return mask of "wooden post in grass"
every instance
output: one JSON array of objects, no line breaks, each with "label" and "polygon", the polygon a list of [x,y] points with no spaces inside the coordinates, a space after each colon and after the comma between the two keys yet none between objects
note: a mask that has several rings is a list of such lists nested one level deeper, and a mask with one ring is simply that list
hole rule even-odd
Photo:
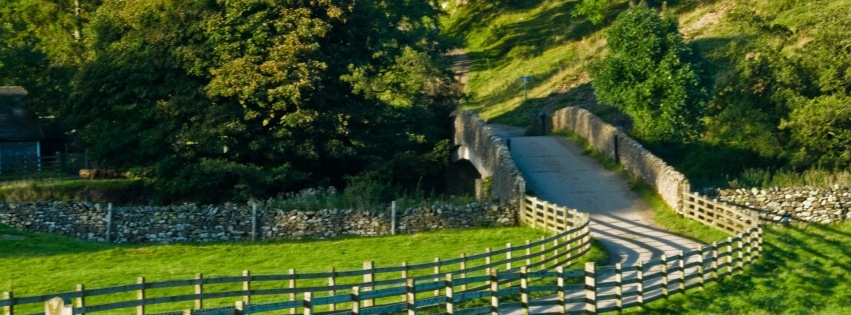
[{"label": "wooden post in grass", "polygon": [[644,302],[644,278],[643,261],[639,261],[637,267],[636,279],[637,283],[636,287],[637,289],[637,302],[638,306],[643,306]]},{"label": "wooden post in grass", "polygon": [[489,290],[491,301],[490,310],[491,308],[491,315],[499,315],[499,291],[498,270],[494,270],[489,272],[489,282],[490,286]]},{"label": "wooden post in grass", "polygon": [[[289,269],[288,273],[290,277],[288,285],[290,289],[293,289],[293,292],[290,293],[290,301],[295,301],[297,297],[297,293],[296,295],[294,288],[295,290],[297,286],[296,279],[296,273],[295,269]],[[291,308],[290,310],[290,314],[296,314],[297,310],[296,308]]]},{"label": "wooden post in grass", "polygon": [[[367,271],[363,276],[363,281],[364,283],[362,288],[359,288],[363,291],[371,291],[373,287],[372,283],[374,280],[374,261],[367,261],[363,263],[363,269]],[[366,307],[373,306],[374,300],[372,299],[368,299],[363,301],[363,306]]]},{"label": "wooden post in grass", "polygon": [[244,314],[244,312],[246,305],[247,304],[242,301],[236,301],[235,303],[234,310],[236,315],[240,315]]},{"label": "wooden post in grass", "polygon": [[[336,294],[336,290],[332,287],[336,285],[336,272],[334,267],[330,267],[329,272],[330,276],[328,278],[328,286],[333,288],[331,288],[328,292],[329,297],[330,296],[334,296]],[[335,311],[336,309],[336,303],[332,303],[328,305],[330,311]]]},{"label": "wooden post in grass", "polygon": [[304,294],[303,303],[304,311],[304,315],[314,315],[312,297],[313,293],[311,292],[305,292]]},{"label": "wooden post in grass", "polygon": [[406,284],[406,309],[408,315],[416,315],[416,310],[415,303],[416,305],[415,279],[407,279]]},{"label": "wooden post in grass", "polygon": [[665,300],[667,300],[669,296],[668,265],[667,259],[667,255],[663,254],[660,258],[660,262],[661,262],[660,266],[661,270],[660,271],[662,279],[661,278],[662,284],[662,295]]},{"label": "wooden post in grass", "polygon": [[351,298],[352,302],[351,313],[353,315],[359,315],[360,313],[360,291],[361,291],[360,287],[356,286],[355,285],[352,289]]},{"label": "wooden post in grass", "polygon": [[521,306],[524,314],[529,314],[529,287],[528,270],[526,266],[520,266],[520,280]]},{"label": "wooden post in grass", "polygon": [[586,314],[597,314],[596,287],[596,267],[594,262],[587,262],[585,266],[585,284],[584,288],[585,294],[585,310],[584,308]]},{"label": "wooden post in grass", "polygon": [[558,239],[554,239],[553,242],[553,247],[554,249],[553,254],[555,258],[555,266],[556,266],[560,265],[560,261],[561,261],[559,254],[559,241]]},{"label": "wooden post in grass", "polygon": [[728,237],[727,240],[727,276],[732,276],[733,270],[733,260],[732,241],[732,237]]},{"label": "wooden post in grass", "polygon": [[684,293],[685,293],[685,280],[686,276],[685,267],[685,260],[684,253],[683,251],[679,251],[678,256],[678,260],[679,282],[679,292]]},{"label": "wooden post in grass", "polygon": [[[439,257],[435,257],[434,260],[435,264],[434,269],[434,276],[435,274],[434,282],[438,282],[442,280],[439,278],[440,272],[440,261]],[[440,294],[440,290],[439,288],[434,290],[434,296],[439,296]]]},{"label": "wooden post in grass", "polygon": [[[542,242],[545,240],[545,236],[541,236],[541,246],[540,250],[541,254],[540,256],[541,262],[544,262],[546,259],[546,254],[544,253],[546,250],[546,242]],[[542,263],[540,268],[542,269],[540,270],[544,270],[546,269],[546,265]]]},{"label": "wooden post in grass", "polygon": [[[492,270],[493,270],[490,265],[491,265],[491,250],[490,248],[486,248],[485,251],[487,255],[485,257],[486,272],[486,274],[491,274]],[[489,280],[488,280],[489,282],[491,281]]]},{"label": "wooden post in grass", "polygon": [[445,296],[446,300],[445,304],[446,314],[449,315],[453,315],[454,313],[454,291],[452,286],[453,278],[451,273],[447,273],[445,276]]},{"label": "wooden post in grass", "polygon": [[[463,280],[467,277],[466,264],[466,254],[462,253],[460,256],[460,261],[459,266],[461,273],[460,275]],[[463,282],[465,283],[461,285],[461,289],[462,291],[466,291],[467,290],[467,286],[466,281]]]},{"label": "wooden post in grass", "polygon": [[506,266],[506,270],[510,270],[512,267],[511,260],[512,256],[511,249],[511,243],[507,243],[505,247],[509,250],[506,253],[506,262],[507,260]]},{"label": "wooden post in grass", "polygon": [[140,285],[138,290],[137,291],[137,298],[140,302],[138,306],[136,307],[136,311],[137,315],[144,315],[145,313],[145,288],[146,286],[144,277],[138,277],[136,283]]},{"label": "wooden post in grass", "polygon": [[526,254],[526,266],[531,265],[531,251],[530,240],[527,239],[525,242]]},{"label": "wooden post in grass", "polygon": [[201,296],[203,293],[203,274],[201,273],[197,273],[195,277],[196,281],[196,283],[194,289],[196,296],[194,308],[197,309],[203,309],[203,300]]},{"label": "wooden post in grass", "polygon": [[618,313],[621,313],[623,309],[623,286],[622,265],[620,262],[615,264],[616,288],[615,296],[616,298],[616,304],[615,306]]},{"label": "wooden post in grass", "polygon": [[713,242],[712,245],[712,250],[711,254],[712,256],[711,269],[713,280],[716,284],[719,280],[719,272],[718,267],[719,263],[718,252],[718,246],[717,242]]},{"label": "wooden post in grass", "polygon": [[[14,315],[14,303],[9,303],[9,305],[3,307],[3,315]],[[14,296],[12,292],[8,291],[7,292],[3,292],[2,297],[2,299],[6,300],[10,300],[14,298]]]},{"label": "wooden post in grass", "polygon": [[[407,262],[402,262],[401,267],[402,267],[401,274],[401,279],[409,279],[408,274],[408,267]],[[402,298],[402,300],[403,302],[408,301],[408,295],[404,295]]]},{"label": "wooden post in grass", "polygon": [[250,271],[248,270],[244,270],[243,273],[243,301],[247,304],[251,303],[250,302],[250,297],[251,297],[250,293],[251,287],[250,289],[251,284],[250,277]]},{"label": "wooden post in grass", "polygon": [[[79,296],[76,300],[76,305],[74,305],[78,308],[82,308],[85,307],[85,288],[84,284],[77,284],[75,290],[77,292],[79,292]],[[80,313],[80,315],[84,315],[84,313]]]},{"label": "wooden post in grass", "polygon": [[557,288],[558,292],[557,294],[558,298],[557,300],[559,308],[559,314],[565,314],[566,309],[565,302],[565,294],[564,292],[565,288],[564,269],[561,265],[556,268],[557,278],[558,276],[557,283]]}]

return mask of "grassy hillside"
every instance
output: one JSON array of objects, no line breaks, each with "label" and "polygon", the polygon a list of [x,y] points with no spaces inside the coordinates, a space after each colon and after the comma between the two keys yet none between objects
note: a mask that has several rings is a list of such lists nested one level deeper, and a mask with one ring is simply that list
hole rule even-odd
[{"label": "grassy hillside", "polygon": [[[841,172],[851,166],[851,156],[845,134],[851,120],[841,109],[851,91],[848,66],[851,54],[845,47],[844,25],[851,23],[842,13],[851,11],[851,1],[819,1],[717,0],[707,1],[685,0],[681,1],[648,1],[655,7],[678,17],[683,38],[704,60],[704,75],[714,83],[710,91],[712,98],[707,105],[702,138],[696,143],[644,143],[647,147],[687,174],[697,186],[812,184],[815,176],[817,184],[851,184],[838,177],[823,174]],[[444,22],[445,33],[458,39],[472,62],[462,107],[479,112],[487,121],[528,127],[531,112],[540,109],[553,110],[569,106],[584,106],[609,121],[630,119],[612,107],[598,104],[590,83],[593,79],[589,66],[607,55],[606,31],[618,14],[629,8],[628,1],[613,0],[602,23],[596,25],[572,14],[580,0],[559,0],[537,1],[473,1],[461,7],[449,7]],[[520,76],[532,76],[527,101]],[[811,131],[812,124],[826,127]]]}]

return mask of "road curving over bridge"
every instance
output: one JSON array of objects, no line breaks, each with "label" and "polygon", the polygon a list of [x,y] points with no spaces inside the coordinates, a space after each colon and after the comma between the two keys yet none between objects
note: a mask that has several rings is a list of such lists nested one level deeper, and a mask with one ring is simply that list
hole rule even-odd
[{"label": "road curving over bridge", "polygon": [[601,241],[611,254],[610,263],[622,263],[626,265],[657,258],[666,253],[671,254],[681,251],[689,251],[703,246],[698,242],[669,232],[654,225],[649,218],[652,212],[648,204],[628,187],[626,179],[616,172],[606,170],[590,157],[582,154],[583,150],[566,137],[550,136],[524,137],[521,129],[497,125],[491,125],[499,136],[510,141],[510,152],[527,183],[526,190],[543,200],[591,214],[592,224],[592,236]]}]

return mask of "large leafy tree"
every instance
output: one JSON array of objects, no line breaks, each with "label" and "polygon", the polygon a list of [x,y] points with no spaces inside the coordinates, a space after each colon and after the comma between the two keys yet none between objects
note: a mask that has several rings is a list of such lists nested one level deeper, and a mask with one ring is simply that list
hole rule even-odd
[{"label": "large leafy tree", "polygon": [[607,33],[609,55],[593,67],[595,93],[601,102],[617,107],[632,117],[634,121],[634,133],[644,140],[683,143],[697,139],[701,129],[701,119],[707,98],[706,85],[699,75],[698,59],[689,47],[685,45],[679,33],[676,18],[672,16],[661,17],[656,11],[645,6],[637,6],[620,14]]},{"label": "large leafy tree", "polygon": [[[454,102],[452,78],[440,63],[436,4],[425,1],[362,1],[332,0],[146,1],[108,2],[99,9],[90,29],[92,57],[76,80],[74,102],[63,111],[81,131],[101,163],[110,167],[139,167],[165,191],[201,201],[215,195],[225,197],[235,189],[242,197],[262,195],[309,185],[342,183],[347,176],[369,172],[375,180],[398,183],[438,174],[434,165],[447,137],[443,122]],[[409,164],[421,167],[404,169]]]}]

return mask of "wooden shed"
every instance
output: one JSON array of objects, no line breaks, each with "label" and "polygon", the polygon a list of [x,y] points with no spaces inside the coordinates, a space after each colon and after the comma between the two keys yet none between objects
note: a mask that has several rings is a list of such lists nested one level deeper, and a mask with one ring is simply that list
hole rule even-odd
[{"label": "wooden shed", "polygon": [[0,91],[0,174],[28,170],[40,170],[41,156],[41,142],[44,138],[44,134],[36,118],[31,116],[23,109],[17,106],[20,99],[27,95],[27,91],[23,87],[15,86],[1,86]]}]

